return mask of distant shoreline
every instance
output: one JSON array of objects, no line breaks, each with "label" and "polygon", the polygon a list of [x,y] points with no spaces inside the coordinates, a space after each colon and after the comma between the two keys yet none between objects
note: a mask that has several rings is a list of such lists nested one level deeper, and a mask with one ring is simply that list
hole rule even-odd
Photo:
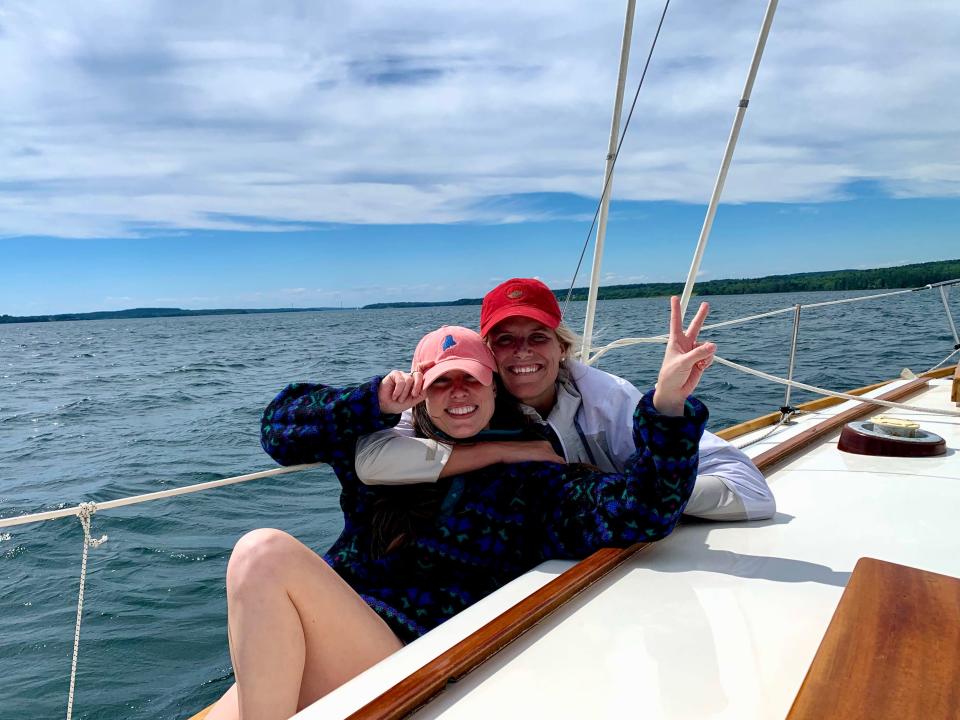
[{"label": "distant shoreline", "polygon": [[[753,279],[728,279],[705,281],[697,284],[695,295],[719,295],[856,290],[879,290],[916,287],[960,278],[960,259],[955,259],[864,270],[838,270],[767,276]],[[176,308],[136,308],[127,310],[23,316],[0,315],[0,324],[64,321],[174,317],[331,311],[356,308],[328,307],[307,308],[239,309],[213,309],[191,310]],[[600,300],[623,299],[679,295],[683,289],[683,282],[601,286],[597,295]],[[359,309],[377,309],[480,305],[483,298],[465,298],[449,301],[373,303]],[[587,300],[587,288],[574,288],[571,301]],[[553,290],[560,300],[566,299],[567,290]]]},{"label": "distant shoreline", "polygon": [[206,309],[192,310],[177,308],[138,308],[116,311],[101,311],[85,313],[73,313],[30,316],[22,316],[0,315],[0,324],[43,322],[72,321],[115,319],[135,319],[227,315],[332,311],[344,309],[337,307],[317,307],[311,308],[238,309]]},{"label": "distant shoreline", "polygon": [[[911,264],[877,269],[821,271],[783,275],[774,275],[751,279],[724,279],[699,282],[695,288],[695,295],[720,295],[856,290],[878,290],[915,287],[960,278],[960,259]],[[659,297],[682,294],[683,282],[601,286],[598,291],[598,299],[602,300]],[[370,309],[480,305],[483,298],[466,298],[453,301],[431,302],[397,302],[366,304],[362,309]],[[573,289],[570,301],[583,301],[587,299],[588,288],[582,287]],[[567,290],[553,290],[560,301],[566,298]]]}]

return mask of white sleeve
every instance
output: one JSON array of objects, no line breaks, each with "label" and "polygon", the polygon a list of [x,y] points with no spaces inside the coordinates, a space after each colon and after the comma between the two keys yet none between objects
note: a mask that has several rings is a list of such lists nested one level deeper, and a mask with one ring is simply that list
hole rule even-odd
[{"label": "white sleeve", "polygon": [[451,446],[429,439],[415,437],[412,422],[412,415],[408,411],[403,413],[397,426],[362,437],[357,443],[355,457],[355,466],[358,478],[366,485],[406,484],[436,482],[451,453]]},{"label": "white sleeve", "polygon": [[626,462],[636,450],[633,435],[633,414],[643,394],[627,380],[568,359],[568,366],[581,396],[581,407],[580,416],[588,436],[598,435],[597,440],[601,450],[608,457],[595,457],[595,463],[602,469],[623,472]]},{"label": "white sleeve", "polygon": [[697,482],[685,513],[707,519],[722,521],[768,519],[776,513],[776,502],[766,480],[747,455],[726,441],[709,432],[704,432],[700,445],[700,456]]}]

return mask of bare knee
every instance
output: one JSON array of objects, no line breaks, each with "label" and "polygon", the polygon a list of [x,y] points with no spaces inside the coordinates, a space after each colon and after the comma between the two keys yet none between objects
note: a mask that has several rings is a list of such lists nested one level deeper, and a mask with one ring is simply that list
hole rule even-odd
[{"label": "bare knee", "polygon": [[227,570],[227,586],[228,596],[260,587],[275,587],[282,584],[293,557],[300,546],[299,542],[286,532],[270,528],[261,528],[247,533],[238,540],[231,555]]}]

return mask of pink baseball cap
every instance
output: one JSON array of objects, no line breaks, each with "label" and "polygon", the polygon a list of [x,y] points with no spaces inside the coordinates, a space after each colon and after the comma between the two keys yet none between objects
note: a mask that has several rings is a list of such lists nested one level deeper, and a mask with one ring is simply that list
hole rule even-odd
[{"label": "pink baseball cap", "polygon": [[424,336],[419,342],[413,357],[411,372],[419,371],[424,373],[423,389],[426,390],[438,377],[451,370],[460,370],[466,372],[485,386],[489,386],[493,381],[493,375],[497,370],[495,358],[479,334],[467,328],[458,326],[444,326]]},{"label": "pink baseball cap", "polygon": [[559,304],[553,292],[542,282],[533,278],[513,278],[502,283],[487,293],[483,300],[481,311],[480,333],[486,337],[494,326],[508,317],[526,317],[542,324],[551,330],[555,330],[563,320]]}]

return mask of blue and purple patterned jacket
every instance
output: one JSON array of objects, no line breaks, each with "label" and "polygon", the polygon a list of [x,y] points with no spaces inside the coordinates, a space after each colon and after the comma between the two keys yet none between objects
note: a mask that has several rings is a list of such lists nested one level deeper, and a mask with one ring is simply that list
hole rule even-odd
[{"label": "blue and purple patterned jacket", "polygon": [[340,480],[344,530],[323,558],[354,588],[404,642],[410,641],[547,559],[580,559],[600,548],[657,540],[669,534],[679,519],[696,480],[698,444],[708,416],[707,408],[691,396],[683,417],[662,417],[652,405],[652,390],[641,399],[634,414],[634,436],[637,449],[622,474],[605,473],[587,466],[533,462],[496,465],[429,484],[438,499],[426,519],[421,519],[411,540],[391,552],[377,552],[372,517],[387,492],[414,492],[409,484],[403,489],[363,485],[353,469],[357,438],[397,423],[399,416],[381,414],[378,399],[379,377],[358,386],[343,388],[301,383],[289,384],[264,411],[261,424],[261,446],[281,465],[328,462]]}]

